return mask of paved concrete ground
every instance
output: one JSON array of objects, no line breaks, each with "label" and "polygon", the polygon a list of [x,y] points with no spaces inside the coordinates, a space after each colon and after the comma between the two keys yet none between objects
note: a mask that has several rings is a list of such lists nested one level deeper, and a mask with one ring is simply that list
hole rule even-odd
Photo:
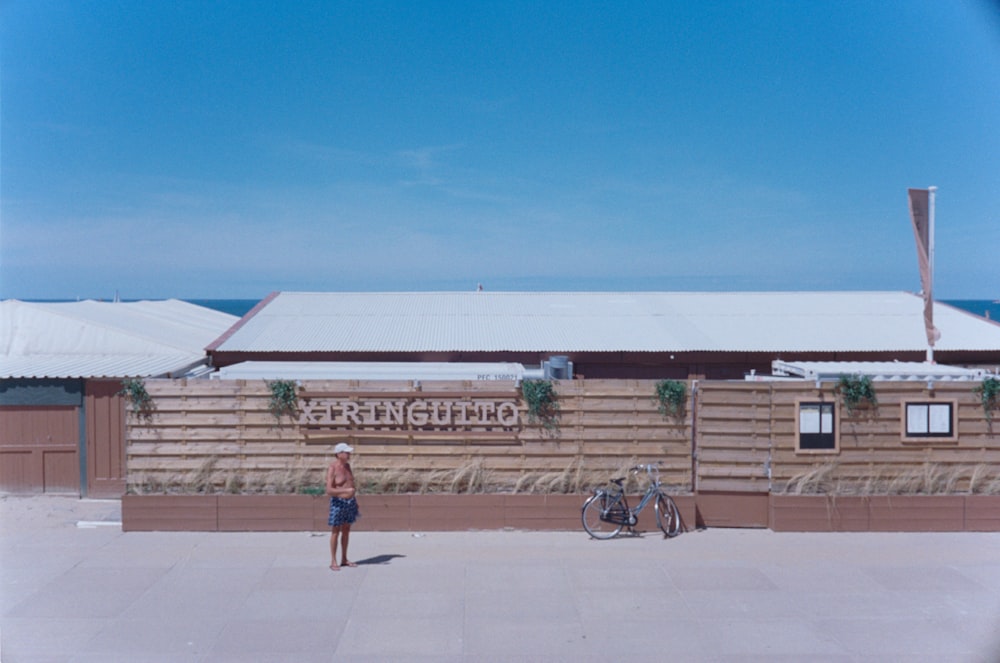
[{"label": "paved concrete ground", "polygon": [[1,499],[0,658],[4,663],[36,662],[331,661],[827,661],[1000,662],[1000,534],[794,534],[755,530],[711,529],[666,540],[651,532],[637,538],[593,542],[582,532],[355,533],[351,549],[359,568],[328,571],[328,536],[305,533],[124,533],[114,524],[120,513],[118,502],[46,497]]}]

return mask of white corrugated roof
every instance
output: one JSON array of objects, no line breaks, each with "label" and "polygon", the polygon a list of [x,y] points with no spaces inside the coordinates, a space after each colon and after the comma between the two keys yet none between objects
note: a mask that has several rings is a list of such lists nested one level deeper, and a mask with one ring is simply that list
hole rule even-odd
[{"label": "white corrugated roof", "polygon": [[984,379],[989,373],[983,369],[972,369],[926,362],[869,362],[857,361],[835,362],[811,361],[788,361],[774,360],[772,364],[772,373],[777,376],[793,376],[813,380],[830,380],[837,379],[842,375],[864,375],[878,381],[978,381]]},{"label": "white corrugated roof", "polygon": [[504,380],[515,381],[528,376],[541,377],[541,369],[526,369],[522,364],[506,362],[488,363],[475,362],[463,363],[421,362],[280,362],[248,361],[221,368],[209,376],[213,379],[248,379],[339,380]]},{"label": "white corrugated roof", "polygon": [[239,319],[235,316],[178,300],[130,302],[106,302],[86,301],[63,303],[39,303],[7,300],[0,302],[0,377],[51,378],[157,376],[182,372],[205,359],[204,348]]},{"label": "white corrugated roof", "polygon": [[[747,352],[870,351],[922,351],[926,348],[922,298],[906,292],[750,292],[730,293],[612,292],[502,292],[314,293],[283,292],[277,294],[212,349],[245,352],[447,352],[452,351],[605,352],[609,351],[660,352],[707,351]],[[1000,350],[1000,326],[939,302],[935,306],[935,323],[942,333],[937,350]]]}]

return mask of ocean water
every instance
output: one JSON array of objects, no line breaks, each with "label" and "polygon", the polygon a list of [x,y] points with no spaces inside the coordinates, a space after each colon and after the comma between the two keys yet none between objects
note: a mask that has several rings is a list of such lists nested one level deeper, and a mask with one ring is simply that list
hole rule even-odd
[{"label": "ocean water", "polygon": [[939,300],[943,303],[948,304],[975,314],[981,317],[985,317],[994,321],[1000,322],[1000,300]]},{"label": "ocean water", "polygon": [[237,316],[242,317],[258,304],[260,300],[252,299],[189,299],[184,301],[201,306]]},{"label": "ocean water", "polygon": [[[188,302],[240,317],[248,313],[261,300],[253,299],[187,299]],[[1000,300],[968,299],[956,299],[954,300],[940,300],[941,302],[1000,323]],[[30,301],[46,301],[50,302],[67,301],[75,301],[67,299],[68,300],[26,300]]]}]

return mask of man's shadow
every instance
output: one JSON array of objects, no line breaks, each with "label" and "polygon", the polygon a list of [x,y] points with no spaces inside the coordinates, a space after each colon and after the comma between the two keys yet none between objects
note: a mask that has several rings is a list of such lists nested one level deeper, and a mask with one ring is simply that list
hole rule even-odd
[{"label": "man's shadow", "polygon": [[389,564],[392,559],[405,557],[405,555],[397,554],[383,554],[356,561],[355,563],[359,565]]}]

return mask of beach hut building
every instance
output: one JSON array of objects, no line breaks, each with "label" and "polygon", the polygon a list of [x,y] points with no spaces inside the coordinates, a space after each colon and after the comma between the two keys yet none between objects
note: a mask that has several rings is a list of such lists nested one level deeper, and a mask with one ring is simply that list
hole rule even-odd
[{"label": "beach hut building", "polygon": [[[774,360],[856,362],[923,362],[928,352],[921,296],[902,292],[477,292],[381,293],[273,292],[207,348],[213,366],[237,377],[323,378],[320,363],[328,363],[331,377],[342,376],[348,365],[396,364],[505,363],[534,368],[561,361],[577,377],[605,379],[742,379],[750,373],[768,374]],[[1000,324],[937,301],[934,307],[934,323],[942,333],[933,353],[937,363],[997,371],[1000,366]]]},{"label": "beach hut building", "polygon": [[205,347],[238,320],[235,316],[180,301],[102,302],[92,301],[42,303],[7,300],[0,302],[0,492],[17,493],[57,492],[96,497],[120,497],[125,485],[125,410],[121,384],[124,378],[179,377],[208,371]]}]

